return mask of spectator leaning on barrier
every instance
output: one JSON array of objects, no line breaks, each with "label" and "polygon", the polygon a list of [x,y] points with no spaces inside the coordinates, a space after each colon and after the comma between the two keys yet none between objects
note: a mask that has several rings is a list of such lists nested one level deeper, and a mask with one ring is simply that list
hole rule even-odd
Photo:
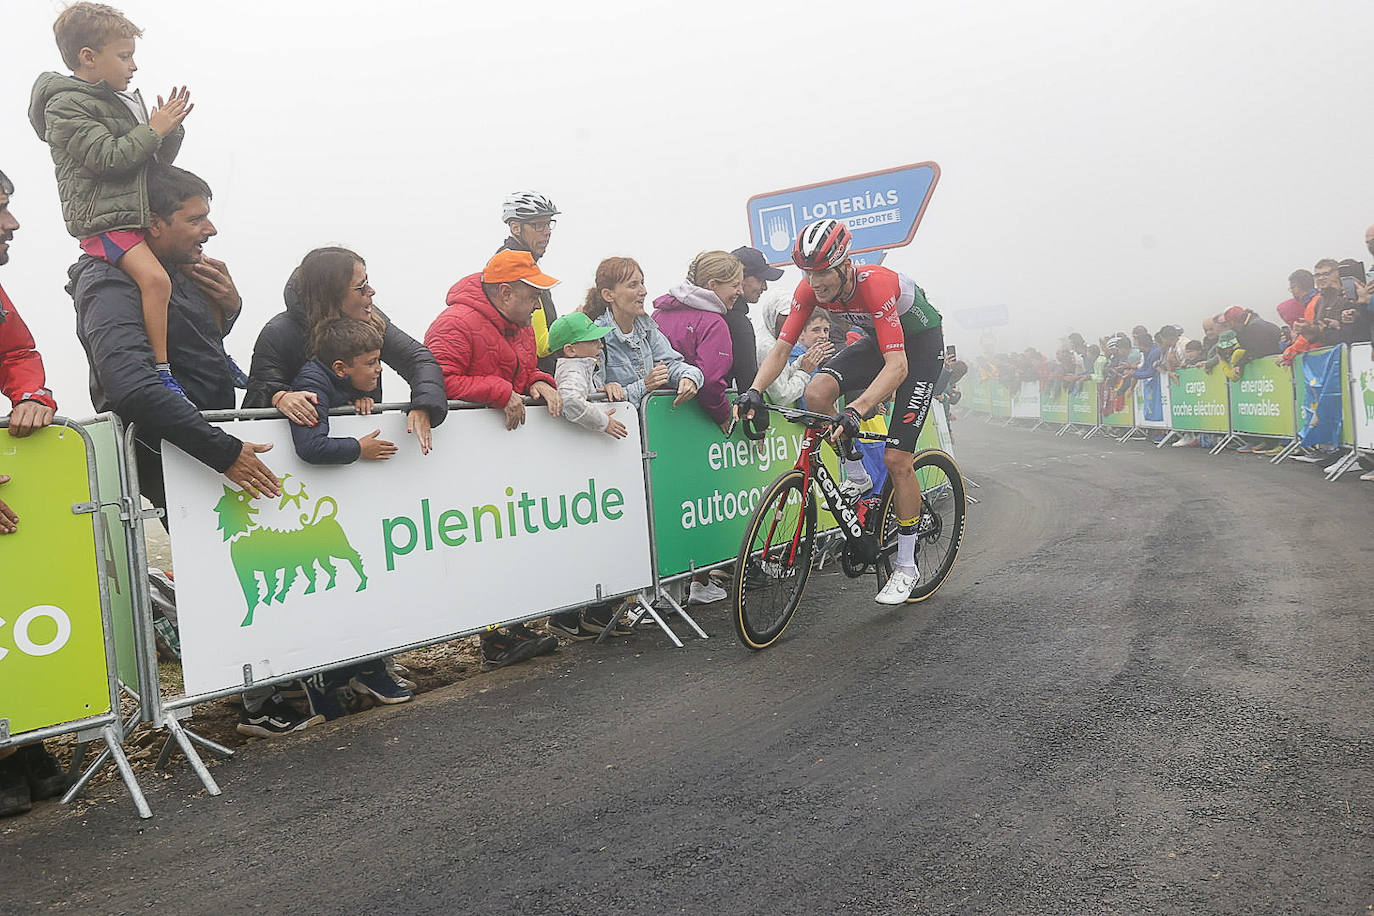
[{"label": "spectator leaning on barrier", "polygon": [[[559,211],[550,199],[536,192],[525,190],[511,193],[503,203],[502,218],[511,234],[498,250],[524,251],[531,253],[536,264],[547,251]],[[557,354],[549,352],[548,329],[558,317],[550,290],[541,290],[537,307],[531,317],[531,326],[534,331],[539,369],[552,377],[556,368]]]},{"label": "spectator leaning on barrier", "polygon": [[784,272],[780,269],[769,266],[762,252],[752,247],[742,246],[730,252],[743,264],[744,275],[741,294],[724,315],[731,336],[733,360],[726,382],[738,392],[747,388],[757,371],[757,347],[754,323],[749,316],[749,306],[757,304],[768,287],[768,282],[780,279]]},{"label": "spectator leaning on barrier", "polygon": [[604,337],[606,378],[624,387],[628,401],[639,403],[649,391],[667,388],[677,391],[674,407],[695,397],[704,379],[701,370],[685,361],[681,353],[674,349],[655,321],[646,314],[644,306],[646,291],[642,269],[633,258],[615,257],[603,260],[597,267],[595,285],[588,292],[582,310],[599,325],[611,328],[611,333]]},{"label": "spectator leaning on barrier", "polygon": [[1245,350],[1245,361],[1256,359],[1281,353],[1280,334],[1278,326],[1262,318],[1252,310],[1233,306],[1226,309],[1222,317],[1227,328],[1235,331],[1240,347]]},{"label": "spectator leaning on barrier", "polygon": [[[506,430],[515,430],[525,422],[524,396],[544,398],[551,416],[560,415],[562,403],[553,377],[539,369],[531,317],[539,306],[541,292],[551,289],[558,281],[540,271],[531,252],[502,249],[488,261],[482,272],[461,279],[447,294],[448,307],[436,317],[426,333],[425,342],[440,363],[448,398],[479,403],[504,412]],[[481,636],[484,668],[491,669],[516,663],[557,650],[557,637],[537,634],[522,623]]]},{"label": "spectator leaning on barrier", "polygon": [[[323,320],[313,331],[310,348],[313,358],[302,367],[291,384],[294,391],[311,393],[317,422],[309,425],[290,424],[295,451],[302,460],[312,464],[350,464],[357,460],[387,460],[397,452],[396,444],[379,439],[380,428],[358,438],[329,436],[329,409],[369,399],[381,378],[383,333],[373,322],[349,317],[337,317]],[[345,714],[342,706],[333,695],[333,690],[344,683],[382,704],[399,704],[413,699],[413,692],[389,677],[385,658],[337,668],[304,680],[312,712],[332,720]],[[246,705],[242,722],[253,724]]]},{"label": "spectator leaning on barrier", "polygon": [[[559,356],[555,376],[563,404],[562,417],[595,433],[603,433],[615,439],[626,438],[628,431],[624,424],[615,418],[616,406],[594,403],[589,400],[594,393],[604,392],[610,402],[625,401],[625,390],[621,385],[605,380],[602,359],[604,340],[610,329],[593,323],[585,313],[578,311],[560,317],[549,327],[550,350]],[[596,639],[615,616],[615,602],[602,602],[577,611],[550,616],[549,629],[576,641]],[[632,631],[628,625],[619,622],[609,635],[614,636],[629,635]]]},{"label": "spectator leaning on barrier", "polygon": [[741,293],[743,266],[733,254],[719,250],[701,251],[690,263],[685,280],[654,301],[654,319],[668,340],[687,362],[701,370],[704,379],[696,399],[710,418],[724,431],[730,421],[730,405],[726,395],[727,377],[734,360],[730,334],[724,316]]},{"label": "spectator leaning on barrier", "polygon": [[[0,390],[12,404],[7,435],[22,439],[52,422],[57,406],[52,394],[47,388],[43,362],[29,330],[0,286]],[[70,783],[65,773],[40,741],[0,752],[0,817],[30,811],[32,801],[55,797],[67,789]],[[9,244],[20,225],[8,206],[15,189],[7,176],[0,171],[0,267],[9,261]],[[17,533],[20,520],[15,512],[0,499],[0,536]],[[0,486],[11,479],[0,472]]]},{"label": "spectator leaning on barrier", "polygon": [[[411,385],[406,432],[415,434],[422,452],[428,454],[432,444],[431,428],[441,424],[448,414],[443,375],[431,351],[392,323],[373,301],[375,291],[368,280],[365,260],[346,248],[327,247],[311,250],[292,273],[284,289],[285,310],[270,319],[259,334],[254,347],[247,392],[242,405],[245,409],[274,407],[296,425],[312,425],[318,421],[312,392],[293,390],[292,380],[307,362],[310,337],[328,319],[347,317],[371,323],[382,335],[381,359]],[[370,412],[373,404],[383,398],[380,376],[376,387],[356,403],[362,413]]]},{"label": "spectator leaning on barrier", "polygon": [[71,281],[67,288],[75,303],[77,332],[89,362],[92,403],[98,411],[112,410],[138,427],[138,469],[142,493],[159,507],[166,506],[159,449],[164,438],[252,495],[280,496],[279,480],[257,456],[272,446],[241,441],[203,419],[199,410],[234,409],[236,394],[223,343],[243,304],[225,264],[203,254],[203,244],[218,233],[209,217],[211,190],[197,175],[172,166],[159,166],[149,170],[148,195],[152,215],[146,241],[173,279],[168,316],[168,350],[173,372],[187,394],[185,399],[161,385],[144,329],[140,290],[131,278],[111,263],[84,254],[69,271]]}]

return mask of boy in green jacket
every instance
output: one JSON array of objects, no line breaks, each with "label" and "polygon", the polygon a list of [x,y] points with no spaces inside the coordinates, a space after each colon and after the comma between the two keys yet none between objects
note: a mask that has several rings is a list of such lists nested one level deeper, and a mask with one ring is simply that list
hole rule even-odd
[{"label": "boy in green jacket", "polygon": [[132,56],[141,30],[116,10],[103,4],[79,2],[67,7],[55,21],[54,32],[63,60],[72,70],[70,78],[54,72],[40,74],[32,90],[29,118],[40,138],[49,144],[55,166],[64,219],[86,254],[115,264],[135,281],[141,292],[144,322],[159,378],[166,387],[186,396],[171,374],[167,351],[167,314],[172,281],[143,239],[151,221],[147,191],[147,170],[154,161],[171,164],[185,135],[181,123],[193,109],[186,87],[174,88],[166,102],[159,96],[157,107],[149,114],[138,91],[125,91],[137,67]]}]

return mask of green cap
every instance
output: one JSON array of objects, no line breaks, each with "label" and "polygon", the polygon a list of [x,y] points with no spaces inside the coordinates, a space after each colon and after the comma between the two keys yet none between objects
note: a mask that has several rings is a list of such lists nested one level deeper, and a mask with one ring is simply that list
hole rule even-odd
[{"label": "green cap", "polygon": [[610,332],[610,328],[596,325],[589,316],[581,312],[575,312],[558,317],[548,329],[548,350],[551,355],[559,355],[565,345],[580,342],[597,340],[604,337]]},{"label": "green cap", "polygon": [[1237,347],[1239,343],[1237,333],[1231,329],[1220,333],[1218,340],[1218,349],[1224,349]]}]

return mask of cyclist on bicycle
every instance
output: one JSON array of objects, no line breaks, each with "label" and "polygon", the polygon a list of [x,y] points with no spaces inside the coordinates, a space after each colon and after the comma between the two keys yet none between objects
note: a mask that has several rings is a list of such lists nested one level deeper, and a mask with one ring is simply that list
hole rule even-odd
[{"label": "cyclist on bicycle", "polygon": [[[916,440],[926,418],[942,365],[943,338],[940,314],[928,303],[923,292],[909,277],[878,265],[855,266],[847,255],[853,237],[845,224],[829,217],[808,224],[797,237],[791,259],[806,275],[795,291],[789,317],[776,343],[759,368],[751,388],[739,396],[734,410],[743,421],[763,411],[763,392],[779,375],[795,342],[816,307],[843,316],[865,331],[863,338],[840,351],[821,366],[804,392],[808,408],[821,413],[833,413],[840,393],[862,391],[834,419],[833,441],[857,435],[861,421],[897,393],[886,442],[885,463],[892,482],[898,526],[898,541],[893,573],[874,600],[882,604],[899,605],[909,598],[919,578],[915,555],[922,494],[913,466]],[[848,497],[858,496],[872,489],[872,481],[860,461],[844,458],[847,480],[842,489]]]}]

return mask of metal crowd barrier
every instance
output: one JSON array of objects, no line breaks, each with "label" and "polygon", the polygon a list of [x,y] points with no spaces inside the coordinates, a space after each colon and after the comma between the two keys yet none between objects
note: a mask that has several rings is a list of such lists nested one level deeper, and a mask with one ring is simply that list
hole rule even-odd
[{"label": "metal crowd barrier", "polygon": [[[17,532],[0,537],[0,558],[6,568],[6,586],[0,604],[0,627],[8,636],[0,644],[0,749],[74,733],[78,744],[71,771],[81,771],[86,743],[98,740],[105,746],[60,800],[68,804],[109,760],[114,762],[141,818],[152,815],[123,749],[126,738],[142,716],[137,710],[127,721],[119,715],[122,689],[141,702],[139,691],[121,685],[112,587],[128,591],[139,574],[118,565],[115,541],[110,526],[128,514],[120,488],[102,493],[96,459],[96,444],[86,427],[107,426],[117,440],[120,422],[111,413],[80,422],[57,416],[51,425],[22,439],[0,434],[0,451],[4,472],[13,478],[1,494],[21,518]],[[33,625],[39,620],[49,620],[36,638]],[[79,443],[83,455],[74,455],[72,442]],[[0,428],[8,427],[8,418],[0,418]]]},{"label": "metal crowd barrier", "polygon": [[[1313,426],[1326,417],[1315,404],[1306,405],[1315,390],[1305,376],[1309,361],[1332,354],[1339,360],[1340,434],[1306,443],[1342,447],[1348,451],[1325,472],[1327,480],[1336,480],[1374,452],[1374,360],[1369,343],[1319,349],[1297,357],[1292,367],[1279,365],[1277,357],[1265,357],[1247,362],[1239,380],[1226,380],[1221,374],[1197,368],[1177,371],[1177,381],[1160,372],[1154,381],[1159,387],[1158,402],[1149,403],[1144,380],[1134,384],[1127,406],[1110,414],[1104,411],[1097,383],[1088,380],[1047,395],[1047,386],[1033,382],[1018,383],[1017,395],[994,379],[974,379],[964,384],[968,409],[992,422],[1002,419],[1007,426],[1019,419],[1032,419],[1028,404],[1035,403],[1041,423],[1060,423],[1056,436],[1078,430],[1086,440],[1102,434],[1123,443],[1159,434],[1158,449],[1170,444],[1176,437],[1189,433],[1216,437],[1208,454],[1217,455],[1233,443],[1275,442],[1278,450],[1269,460],[1278,464],[1301,446],[1306,422]],[[1091,386],[1093,409],[1090,417],[1084,408],[1078,417],[1062,417],[1059,398],[1079,398]],[[1037,389],[1033,397],[1026,389],[1029,385]]]}]

